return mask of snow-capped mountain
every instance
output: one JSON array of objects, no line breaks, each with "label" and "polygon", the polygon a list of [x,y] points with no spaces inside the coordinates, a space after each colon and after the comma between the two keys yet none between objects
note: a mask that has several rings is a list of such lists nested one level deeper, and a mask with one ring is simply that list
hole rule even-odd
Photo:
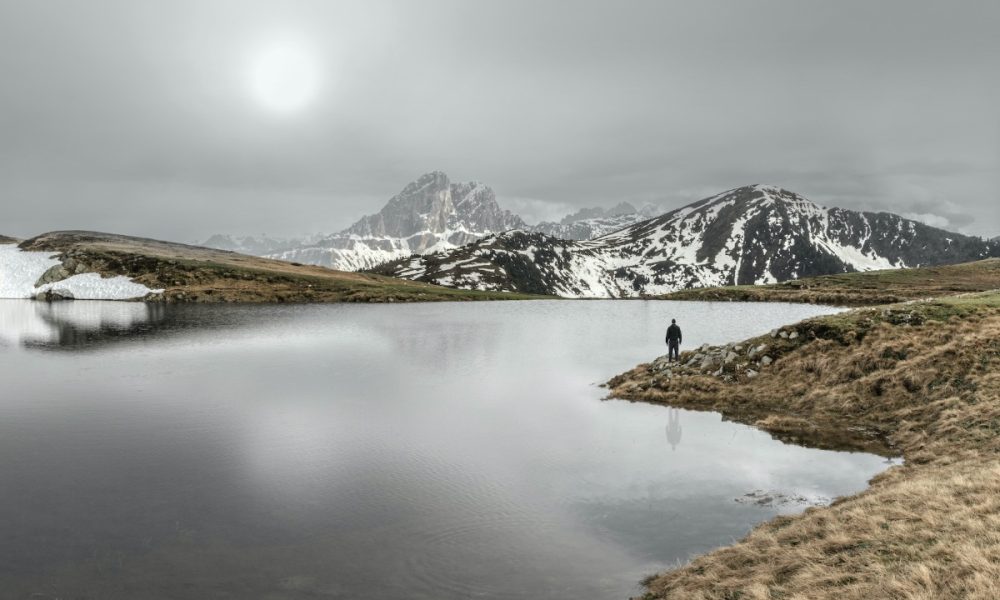
[{"label": "snow-capped mountain", "polygon": [[664,212],[660,209],[648,204],[641,209],[637,209],[631,204],[627,202],[622,202],[612,208],[591,208],[583,209],[565,217],[558,222],[543,222],[529,228],[532,232],[537,232],[561,239],[572,240],[587,240],[602,236],[645,220]]},{"label": "snow-capped mountain", "polygon": [[446,174],[436,171],[424,175],[408,185],[388,202],[378,213],[366,216],[341,232],[309,242],[262,253],[251,253],[288,261],[327,266],[335,269],[352,271],[373,267],[384,262],[416,254],[453,249],[486,236],[511,229],[527,227],[520,217],[500,208],[490,187],[480,183],[452,183]]},{"label": "snow-capped mountain", "polygon": [[216,234],[197,245],[247,254],[326,266],[343,270],[362,270],[390,260],[457,247],[491,234],[516,228],[541,232],[560,239],[587,240],[621,229],[662,213],[661,208],[648,204],[638,209],[625,201],[611,208],[586,208],[566,216],[558,222],[544,222],[528,227],[520,217],[499,208],[492,189],[480,183],[450,183],[445,173],[433,172],[408,185],[378,213],[364,217],[346,230],[330,235],[317,234],[304,238],[283,239],[264,236],[236,236]]},{"label": "snow-capped mountain", "polygon": [[962,262],[1000,255],[1000,244],[941,230],[889,213],[873,213],[821,207],[792,192],[771,186],[755,185],[730,190],[589,241],[562,240],[537,232],[514,231],[491,236],[449,251],[407,258],[382,266],[378,272],[460,288],[553,294],[566,297],[628,297],[663,293],[690,287],[767,283],[822,274]]}]

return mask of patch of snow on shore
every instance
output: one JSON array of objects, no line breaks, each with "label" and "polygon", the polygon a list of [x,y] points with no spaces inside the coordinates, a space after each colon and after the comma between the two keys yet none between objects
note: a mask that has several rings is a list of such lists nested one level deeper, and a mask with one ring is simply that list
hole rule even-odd
[{"label": "patch of snow on shore", "polygon": [[103,278],[97,273],[86,273],[74,275],[66,279],[36,287],[35,282],[50,268],[59,264],[59,260],[52,257],[53,253],[23,251],[13,244],[0,245],[0,298],[17,299],[29,299],[41,292],[55,289],[70,291],[75,299],[88,300],[125,300],[143,297],[150,293],[160,293],[164,290],[153,290],[124,276]]},{"label": "patch of snow on shore", "polygon": [[0,245],[0,298],[8,298],[23,299],[33,297],[34,293],[34,284],[50,267],[60,264],[58,260],[50,257],[50,253],[42,252],[23,252],[14,244]]}]

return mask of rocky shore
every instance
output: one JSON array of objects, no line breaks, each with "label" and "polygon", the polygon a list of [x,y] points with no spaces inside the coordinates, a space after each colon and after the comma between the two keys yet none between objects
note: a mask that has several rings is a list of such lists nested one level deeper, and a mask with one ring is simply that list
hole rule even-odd
[{"label": "rocky shore", "polygon": [[[720,412],[727,418],[752,424],[788,441],[828,448],[872,451],[905,459],[873,479],[865,492],[762,524],[737,543],[694,559],[683,567],[649,578],[645,599],[779,599],[857,600],[874,598],[983,599],[1000,597],[1000,420],[1000,292],[987,292],[853,311],[810,319],[737,344],[702,348],[681,354],[681,362],[670,364],[662,357],[615,377],[607,384],[612,397]],[[780,501],[762,490],[744,498],[747,503]]]}]

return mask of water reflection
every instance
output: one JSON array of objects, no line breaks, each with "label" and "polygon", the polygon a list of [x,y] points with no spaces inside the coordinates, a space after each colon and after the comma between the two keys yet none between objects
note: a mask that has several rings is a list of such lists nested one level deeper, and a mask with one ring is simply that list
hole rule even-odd
[{"label": "water reflection", "polygon": [[[91,598],[156,598],[411,598],[417,600],[458,600],[471,597],[563,599],[629,597],[641,576],[741,536],[755,523],[793,507],[743,505],[732,500],[756,488],[805,497],[832,497],[860,489],[883,466],[877,457],[828,453],[783,445],[760,432],[702,413],[618,401],[600,402],[605,391],[592,385],[661,351],[659,323],[671,314],[692,323],[690,337],[711,342],[757,335],[823,308],[727,303],[551,302],[393,306],[318,305],[310,306],[157,305],[76,302],[59,305],[0,301],[0,329],[11,348],[0,350],[0,597],[28,598],[40,591]],[[681,418],[688,430],[679,460],[663,460],[663,443],[681,444]]]},{"label": "water reflection", "polygon": [[[87,301],[48,302],[0,299],[0,347],[20,347],[37,350],[66,350],[75,351],[92,350],[120,344],[145,342],[155,337],[204,334],[208,330],[217,331],[249,327],[262,322],[281,323],[282,315],[270,307],[229,307],[209,305],[183,306],[154,303]],[[212,325],[206,329],[206,320]]]},{"label": "water reflection", "polygon": [[682,434],[682,428],[680,422],[680,411],[676,408],[672,407],[668,409],[668,422],[666,428],[666,437],[672,448],[672,450],[676,450],[677,445],[680,443]]},{"label": "water reflection", "polygon": [[97,343],[105,339],[127,337],[137,334],[149,324],[161,321],[166,317],[165,306],[158,304],[111,302],[61,302],[53,303],[17,300],[4,300],[0,316],[0,344],[33,347],[81,346]]}]

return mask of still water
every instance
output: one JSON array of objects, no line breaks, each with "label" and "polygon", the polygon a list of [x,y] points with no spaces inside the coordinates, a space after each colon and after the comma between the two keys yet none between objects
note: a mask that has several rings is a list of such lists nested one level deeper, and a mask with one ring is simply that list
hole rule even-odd
[{"label": "still water", "polygon": [[[367,306],[166,306],[129,303],[0,301],[0,589],[3,597],[125,599],[298,598],[623,598],[638,592],[641,577],[738,538],[764,519],[859,490],[886,464],[874,455],[830,452],[785,445],[752,428],[722,421],[718,415],[603,399],[601,381],[663,352],[663,329],[673,316],[683,328],[686,347],[736,340],[831,309],[801,305],[619,301],[555,301]],[[744,496],[757,491],[798,499],[759,505]]]}]

